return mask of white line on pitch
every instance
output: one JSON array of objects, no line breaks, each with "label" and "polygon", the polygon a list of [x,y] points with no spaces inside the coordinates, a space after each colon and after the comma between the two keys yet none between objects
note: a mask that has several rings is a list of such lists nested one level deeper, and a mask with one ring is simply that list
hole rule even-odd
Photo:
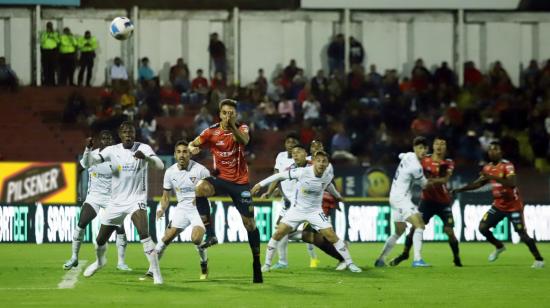
[{"label": "white line on pitch", "polygon": [[58,285],[58,289],[65,289],[74,288],[75,285],[78,280],[78,277],[87,263],[87,260],[81,260],[76,268],[73,268],[66,273],[63,277],[61,282]]},{"label": "white line on pitch", "polygon": [[59,288],[55,288],[39,287],[27,287],[29,288],[21,287],[16,287],[12,288],[0,288],[0,291],[5,291],[3,290],[10,291],[27,290],[56,290]]}]

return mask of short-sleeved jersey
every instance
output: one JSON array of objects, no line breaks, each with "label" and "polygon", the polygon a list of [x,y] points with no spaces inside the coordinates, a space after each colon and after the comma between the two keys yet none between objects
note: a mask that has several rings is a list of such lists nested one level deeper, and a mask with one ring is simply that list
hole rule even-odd
[{"label": "short-sleeved jersey", "polygon": [[323,194],[326,188],[331,182],[333,178],[333,173],[327,168],[321,177],[317,177],[314,173],[313,165],[307,167],[290,169],[288,172],[288,178],[291,180],[297,180],[293,205],[300,209],[306,211],[315,211],[322,209]]},{"label": "short-sleeved jersey", "polygon": [[[450,172],[452,173],[454,169],[454,164],[453,160],[449,159],[445,159],[440,161],[435,161],[432,156],[426,156],[421,160],[421,164],[423,168],[426,178],[433,178],[444,177]],[[447,205],[451,203],[451,196],[447,188],[446,184],[435,184],[427,187],[422,190],[422,194],[421,196],[422,200],[431,201],[435,202],[440,204]]]},{"label": "short-sleeved jersey", "polygon": [[[87,198],[91,198],[95,200],[101,200],[110,201],[111,197],[111,189],[112,171],[110,162],[105,162],[92,166],[87,169],[88,173],[88,181]],[[92,154],[97,154],[100,152],[99,148],[92,151]],[[85,165],[83,159],[79,162],[83,168]]]},{"label": "short-sleeved jersey", "polygon": [[[288,155],[288,151],[284,151],[279,153],[276,158],[274,169],[278,170],[276,172],[281,172],[285,171],[289,169],[294,165],[295,167],[294,159]],[[284,180],[279,183],[279,186],[284,198],[289,201],[290,201],[293,195],[295,183],[289,180]]]},{"label": "short-sleeved jersey", "polygon": [[395,173],[390,192],[390,199],[397,200],[406,198],[410,199],[412,196],[412,186],[416,183],[422,187],[426,186],[427,180],[423,172],[422,166],[415,153],[411,152],[399,154],[401,161]]},{"label": "short-sleeved jersey", "polygon": [[[204,130],[199,136],[201,144],[210,149],[213,157],[214,169],[219,172],[218,178],[232,182],[236,184],[248,184],[249,180],[247,163],[245,157],[245,145],[237,142],[233,138],[233,133],[230,131],[224,131],[221,127],[219,122]],[[249,129],[246,124],[240,124],[239,129],[241,132],[248,133]]]},{"label": "short-sleeved jersey", "polygon": [[148,162],[144,159],[138,159],[133,156],[138,150],[148,157],[156,155],[150,146],[146,144],[135,142],[131,149],[124,149],[122,143],[107,147],[99,153],[103,160],[111,162],[112,172],[112,205],[127,205],[139,203],[146,203],[147,199],[147,190]]},{"label": "short-sleeved jersey", "polygon": [[192,160],[190,160],[186,169],[180,170],[177,163],[167,169],[164,176],[163,186],[164,190],[170,191],[174,191],[176,195],[178,203],[177,206],[184,208],[195,208],[195,188],[197,183],[201,180],[210,176],[210,173],[206,167]]},{"label": "short-sleeved jersey", "polygon": [[[517,187],[507,187],[493,180],[491,181],[492,189],[492,193],[494,200],[494,206],[498,209],[505,212],[520,211],[523,209],[523,203],[519,194],[519,191]],[[501,160],[498,164],[488,163],[483,168],[483,172],[490,175],[502,178],[505,178],[512,175],[515,175],[515,169],[513,164],[506,160]]]}]

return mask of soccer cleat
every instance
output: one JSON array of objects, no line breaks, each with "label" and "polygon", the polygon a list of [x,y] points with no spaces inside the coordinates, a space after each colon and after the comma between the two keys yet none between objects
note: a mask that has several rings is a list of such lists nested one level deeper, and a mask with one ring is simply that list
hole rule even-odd
[{"label": "soccer cleat", "polygon": [[204,242],[199,245],[198,248],[201,249],[205,249],[211,246],[218,244],[218,241],[216,236],[212,236]]},{"label": "soccer cleat", "polygon": [[285,264],[279,262],[277,263],[270,268],[272,269],[276,269],[274,270],[281,269],[287,269],[289,265]]},{"label": "soccer cleat", "polygon": [[341,263],[340,261],[335,269],[337,271],[342,271],[346,269],[347,268],[347,264],[343,261]]},{"label": "soccer cleat", "polygon": [[457,267],[461,267],[463,266],[461,262],[461,259],[459,257],[455,257],[453,261],[454,265]]},{"label": "soccer cleat", "polygon": [[355,264],[352,263],[348,265],[349,272],[350,271],[355,273],[359,273],[362,272],[362,269],[355,265]]},{"label": "soccer cleat", "polygon": [[147,271],[142,277],[139,277],[140,282],[141,281],[145,281],[151,279],[153,279],[153,273],[151,271]]},{"label": "soccer cleat", "polygon": [[208,277],[208,263],[206,262],[202,262],[200,263],[201,269],[201,274],[199,279],[202,280],[206,280]]},{"label": "soccer cleat", "polygon": [[117,266],[117,269],[123,271],[132,271],[132,270],[127,264],[123,263],[119,263]]},{"label": "soccer cleat", "polygon": [[83,274],[86,277],[90,277],[96,273],[98,271],[105,266],[106,262],[104,262],[101,264],[99,264],[97,260],[95,262],[88,266],[85,270]]},{"label": "soccer cleat", "polygon": [[431,267],[431,265],[427,263],[422,259],[415,261],[413,261],[412,266],[413,267]]},{"label": "soccer cleat", "polygon": [[320,262],[321,261],[317,258],[311,258],[310,261],[310,268],[317,268]]},{"label": "soccer cleat", "polygon": [[541,261],[535,260],[532,266],[530,267],[532,268],[539,269],[544,268],[544,261]]},{"label": "soccer cleat", "polygon": [[262,267],[260,262],[258,258],[257,260],[255,256],[255,260],[253,262],[253,283],[263,283],[263,277],[262,272],[264,272],[264,267],[267,266],[267,271],[269,271],[269,265],[265,265]]},{"label": "soccer cleat", "polygon": [[69,270],[74,267],[77,267],[79,263],[78,264],[78,259],[70,259],[63,265],[63,269],[65,270]]},{"label": "soccer cleat", "polygon": [[265,264],[261,267],[261,272],[270,272],[271,268],[269,265]]},{"label": "soccer cleat", "polygon": [[391,260],[389,263],[390,266],[396,266],[402,262],[403,261],[407,260],[409,257],[409,255],[407,254],[400,254],[400,255]]},{"label": "soccer cleat", "polygon": [[489,263],[490,262],[493,262],[497,260],[500,254],[506,250],[507,249],[503,246],[502,248],[497,249],[490,254],[488,258]]},{"label": "soccer cleat", "polygon": [[377,267],[385,267],[386,265],[384,261],[385,260],[380,259],[377,259],[375,262],[374,266]]}]

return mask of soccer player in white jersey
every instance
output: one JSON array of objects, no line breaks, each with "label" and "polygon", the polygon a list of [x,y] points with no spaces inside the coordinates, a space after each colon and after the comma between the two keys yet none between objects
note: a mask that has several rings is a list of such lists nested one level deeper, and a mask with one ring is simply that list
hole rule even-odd
[{"label": "soccer player in white jersey", "polygon": [[[286,150],[277,154],[274,169],[274,174],[288,170],[295,162],[292,156],[292,150],[299,142],[299,138],[296,133],[290,132],[285,138],[284,146]],[[287,180],[279,182],[274,182],[270,184],[268,191],[262,194],[261,198],[270,198],[277,186],[283,197],[284,205],[279,214],[276,224],[278,224],[290,206],[291,204],[291,199],[294,194],[294,185],[293,181]],[[285,235],[279,242],[278,252],[279,256],[279,261],[271,268],[276,269],[284,269],[288,268],[288,262],[287,255],[288,249],[289,235]]]},{"label": "soccer player in white jersey", "polygon": [[[210,176],[210,173],[206,167],[190,159],[191,155],[188,148],[188,142],[181,140],[176,143],[175,147],[174,156],[177,162],[167,169],[164,176],[163,187],[164,191],[160,203],[161,207],[157,211],[156,215],[157,219],[161,218],[164,214],[169,205],[170,192],[174,191],[178,201],[177,206],[170,211],[170,217],[171,219],[163,237],[158,243],[155,249],[160,259],[168,245],[172,242],[172,240],[188,227],[192,227],[191,240],[196,245],[200,258],[201,271],[200,280],[207,279],[208,274],[207,255],[206,249],[199,248],[205,233],[205,227],[196,207],[195,200],[195,187],[197,182]],[[152,269],[149,269],[145,276],[152,277]]]},{"label": "soccer player in white jersey", "polygon": [[412,188],[413,184],[418,184],[423,188],[429,185],[440,183],[444,183],[442,178],[436,178],[426,179],[420,161],[426,155],[428,148],[428,144],[426,138],[422,137],[416,137],[413,141],[413,148],[414,152],[402,153],[398,156],[401,160],[394,177],[390,191],[389,201],[395,226],[395,234],[391,235],[386,241],[382,251],[375,263],[376,268],[385,266],[385,259],[395,245],[397,241],[405,231],[407,226],[406,222],[411,223],[415,229],[413,236],[414,259],[412,267],[424,267],[431,266],[423,260],[421,255],[422,243],[422,237],[425,226],[421,215],[418,211],[416,206],[412,201]]},{"label": "soccer player in white jersey", "polygon": [[[78,256],[83,238],[89,223],[98,215],[100,208],[106,209],[111,199],[111,182],[112,172],[110,162],[105,162],[88,168],[88,172],[89,178],[86,198],[82,205],[78,223],[73,232],[72,251],[71,259],[66,262],[63,267],[66,271],[78,265]],[[117,269],[128,271],[132,271],[125,262],[125,253],[127,242],[124,226],[121,225],[116,228],[116,243],[118,254],[118,262]],[[105,130],[100,133],[100,147],[92,151],[97,154],[106,147],[112,145],[114,142],[111,132]],[[85,164],[81,159],[79,169],[82,169]]]},{"label": "soccer player in white jersey", "polygon": [[324,236],[329,241],[330,241],[342,256],[349,270],[353,272],[361,272],[362,270],[353,263],[351,256],[343,240],[338,238],[327,218],[322,211],[322,200],[323,192],[331,182],[333,177],[333,172],[326,172],[329,165],[328,154],[323,151],[319,151],[313,154],[313,165],[303,168],[296,168],[270,176],[254,186],[251,191],[254,196],[264,187],[275,181],[279,181],[287,179],[297,179],[297,187],[295,197],[295,202],[285,215],[277,227],[276,231],[272,236],[268,244],[265,261],[262,271],[269,271],[271,266],[271,262],[278,245],[278,241],[293,230],[303,222],[308,222]]},{"label": "soccer player in white jersey", "polygon": [[150,165],[161,170],[165,167],[163,163],[156,155],[150,146],[146,144],[135,142],[135,128],[131,122],[123,122],[119,128],[120,144],[107,147],[98,153],[92,153],[90,145],[85,149],[84,158],[87,167],[107,161],[111,162],[113,170],[112,181],[112,200],[101,219],[101,226],[96,241],[96,250],[97,260],[85,269],[84,276],[89,277],[105,266],[106,262],[105,256],[108,239],[117,226],[122,224],[127,215],[131,215],[131,219],[139,234],[147,258],[153,271],[154,283],[159,284],[163,283],[154,242],[150,239],[148,228],[147,203],[147,186],[148,166]]}]

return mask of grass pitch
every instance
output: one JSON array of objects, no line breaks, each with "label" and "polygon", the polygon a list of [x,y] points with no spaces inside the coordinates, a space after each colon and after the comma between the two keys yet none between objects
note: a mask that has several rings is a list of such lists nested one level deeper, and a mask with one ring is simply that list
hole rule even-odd
[{"label": "grass pitch", "polygon": [[[355,262],[364,269],[364,273],[337,272],[333,270],[336,262],[316,249],[322,263],[315,269],[309,268],[309,258],[304,244],[292,242],[289,246],[289,269],[264,273],[264,284],[251,284],[252,269],[249,246],[245,244],[224,244],[209,248],[210,270],[209,281],[198,280],[200,270],[198,256],[191,244],[174,244],[169,246],[161,263],[165,284],[161,286],[154,286],[151,281],[142,282],[137,279],[146,271],[147,263],[140,244],[130,244],[127,250],[127,262],[134,270],[130,272],[116,271],[116,249],[114,243],[109,245],[107,266],[91,278],[84,278],[81,272],[73,289],[57,289],[66,272],[61,266],[70,255],[70,244],[0,244],[0,296],[2,307],[25,306],[93,306],[97,307],[143,305],[156,307],[181,306],[226,307],[359,307],[374,306],[413,307],[428,306],[451,307],[459,306],[476,307],[549,307],[550,267],[537,270],[529,268],[533,260],[525,245],[507,243],[507,249],[495,263],[488,263],[487,258],[493,247],[486,243],[467,243],[460,246],[464,268],[454,268],[450,250],[446,243],[425,243],[423,255],[433,268],[411,268],[409,260],[394,268],[373,268],[374,259],[381,249],[381,244],[351,244],[350,249]],[[88,260],[88,265],[95,260],[92,244],[83,244],[80,259]],[[542,256],[550,257],[550,243],[538,243]],[[403,246],[397,245],[392,256],[397,254]]]}]

